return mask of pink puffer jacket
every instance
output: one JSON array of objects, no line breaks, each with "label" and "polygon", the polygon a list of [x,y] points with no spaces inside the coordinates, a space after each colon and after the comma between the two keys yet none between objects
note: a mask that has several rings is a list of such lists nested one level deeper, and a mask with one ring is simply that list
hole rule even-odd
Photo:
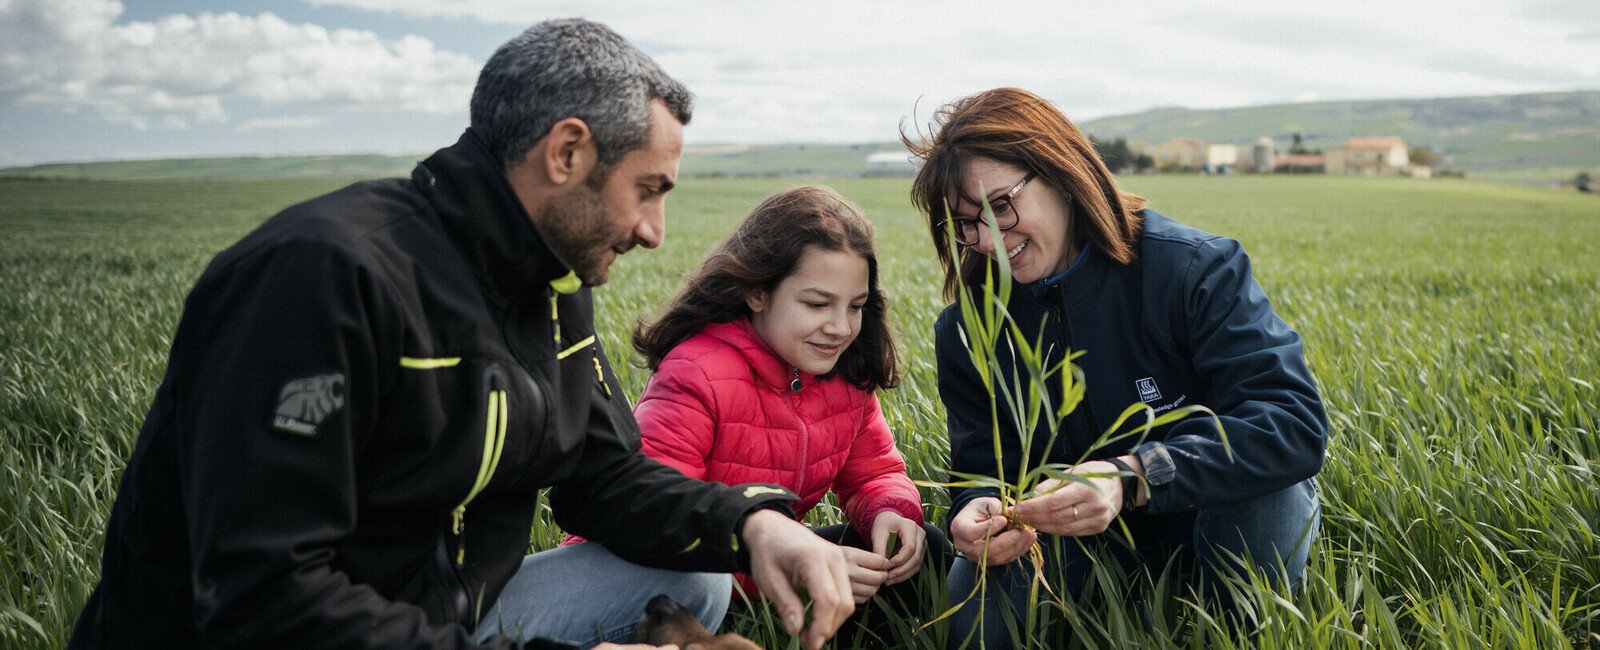
[{"label": "pink puffer jacket", "polygon": [[893,511],[917,523],[923,522],[920,496],[906,473],[906,465],[893,440],[874,393],[851,386],[838,376],[819,381],[809,374],[800,373],[801,389],[790,390],[795,371],[760,339],[747,319],[707,326],[670,351],[649,381],[635,409],[646,454],[694,478],[731,484],[758,482],[782,484],[800,497],[793,507],[802,517],[833,489],[849,521],[868,540],[873,519],[883,511]]}]

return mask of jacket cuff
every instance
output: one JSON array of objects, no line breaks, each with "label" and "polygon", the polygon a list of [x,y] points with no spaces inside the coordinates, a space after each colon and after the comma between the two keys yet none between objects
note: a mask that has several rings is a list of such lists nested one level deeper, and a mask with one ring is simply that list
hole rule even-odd
[{"label": "jacket cuff", "polygon": [[872,504],[864,511],[862,520],[848,522],[866,539],[871,540],[871,528],[877,517],[884,512],[893,512],[920,525],[926,522],[919,504],[913,504],[903,499],[887,498]]},{"label": "jacket cuff", "polygon": [[1162,442],[1150,441],[1136,446],[1133,451],[1139,458],[1143,466],[1145,479],[1150,491],[1150,502],[1146,507],[1154,505],[1158,497],[1176,478],[1176,467],[1169,450]]},{"label": "jacket cuff", "polygon": [[946,514],[943,529],[948,535],[953,518],[972,500],[983,497],[1000,497],[1000,489],[991,487],[964,489],[960,495],[951,505]]},{"label": "jacket cuff", "polygon": [[[773,492],[766,492],[752,499],[749,491],[744,492],[752,502],[736,520],[731,533],[734,540],[735,560],[739,572],[751,573],[749,549],[742,536],[742,531],[745,521],[752,513],[762,510],[775,510],[796,521],[797,516],[789,504],[799,498],[781,487]],[[766,487],[755,484],[740,487]]]}]

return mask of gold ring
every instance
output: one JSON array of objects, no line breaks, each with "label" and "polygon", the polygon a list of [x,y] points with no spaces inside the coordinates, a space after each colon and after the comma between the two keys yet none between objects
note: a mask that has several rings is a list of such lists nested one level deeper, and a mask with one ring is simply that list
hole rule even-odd
[{"label": "gold ring", "polygon": [[1073,522],[1078,521],[1079,517],[1078,508],[1074,505],[1072,508],[1072,514]]}]

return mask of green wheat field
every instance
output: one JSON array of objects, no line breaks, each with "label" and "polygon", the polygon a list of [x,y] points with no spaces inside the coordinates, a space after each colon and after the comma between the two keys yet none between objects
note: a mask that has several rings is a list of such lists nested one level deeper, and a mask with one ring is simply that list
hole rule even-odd
[{"label": "green wheat field", "polygon": [[[1600,230],[1600,198],[1455,180],[1151,176],[1124,181],[1169,217],[1243,241],[1279,314],[1300,332],[1328,408],[1332,434],[1321,482],[1324,518],[1303,585],[1277,591],[1251,575],[1236,584],[1254,621],[1247,633],[1234,632],[1165,576],[1124,576],[1109,568],[1096,576],[1098,599],[1043,613],[1056,630],[1028,640],[1034,647],[1057,647],[1066,628],[1081,647],[1247,647],[1600,648]],[[344,184],[338,180],[179,182],[0,180],[0,648],[61,648],[97,576],[104,524],[122,471],[158,381],[184,297],[209,257],[282,207]],[[883,400],[914,480],[945,480],[944,417],[937,399],[930,327],[942,304],[933,252],[901,178],[824,180],[862,205],[874,222],[907,379]],[[601,334],[629,393],[636,396],[645,379],[626,340],[633,319],[662,305],[686,270],[760,198],[794,180],[685,178],[669,199],[668,240],[660,250],[632,252],[617,263],[611,285],[599,290]],[[726,625],[771,648],[796,647],[767,610],[737,608]],[[946,625],[897,620],[889,647],[943,647]],[[551,547],[560,537],[545,511],[532,530],[530,550]],[[948,499],[941,491],[923,489],[928,517],[942,519]],[[837,509],[820,508],[812,522],[837,520]]]}]

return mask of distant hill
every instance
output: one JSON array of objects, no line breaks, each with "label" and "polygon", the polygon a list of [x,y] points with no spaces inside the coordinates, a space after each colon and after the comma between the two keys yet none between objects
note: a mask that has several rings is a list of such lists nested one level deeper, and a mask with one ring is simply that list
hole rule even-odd
[{"label": "distant hill", "polygon": [[1454,165],[1471,175],[1506,178],[1570,178],[1575,170],[1600,168],[1600,91],[1455,98],[1321,102],[1204,110],[1180,108],[1160,108],[1136,114],[1096,119],[1080,126],[1097,139],[1125,138],[1154,144],[1182,135],[1218,143],[1250,144],[1263,135],[1273,137],[1281,153],[1287,149],[1294,133],[1300,133],[1309,149],[1340,147],[1347,138],[1359,135],[1396,135],[1404,138],[1411,147],[1427,146],[1452,156]]},{"label": "distant hill", "polygon": [[[1455,167],[1474,177],[1500,180],[1539,181],[1570,179],[1577,171],[1600,172],[1600,91],[1455,98],[1322,102],[1221,109],[1160,108],[1136,114],[1103,118],[1081,123],[1084,130],[1097,139],[1125,138],[1154,144],[1173,137],[1189,136],[1217,143],[1251,144],[1260,136],[1272,136],[1281,152],[1288,150],[1293,133],[1301,133],[1307,148],[1323,149],[1341,145],[1346,138],[1358,135],[1399,135],[1413,147],[1427,146],[1451,156]],[[426,153],[407,156],[358,155],[255,158],[246,157],[62,164],[0,170],[0,177],[79,178],[130,180],[178,179],[219,180],[346,177],[357,178],[405,176]],[[686,176],[782,175],[787,176],[851,176],[863,174],[868,153],[904,151],[898,141],[858,144],[705,145],[687,147],[680,170]]]},{"label": "distant hill", "polygon": [[859,176],[865,171],[865,159],[869,154],[883,151],[904,152],[904,147],[898,141],[873,144],[787,144],[763,145],[707,145],[687,146],[680,166],[680,174],[696,176],[794,175],[805,176]]},{"label": "distant hill", "polygon": [[415,164],[424,156],[323,155],[319,156],[240,157],[146,160],[53,164],[0,170],[0,177],[112,180],[250,180],[322,178],[379,178],[409,175]]}]

